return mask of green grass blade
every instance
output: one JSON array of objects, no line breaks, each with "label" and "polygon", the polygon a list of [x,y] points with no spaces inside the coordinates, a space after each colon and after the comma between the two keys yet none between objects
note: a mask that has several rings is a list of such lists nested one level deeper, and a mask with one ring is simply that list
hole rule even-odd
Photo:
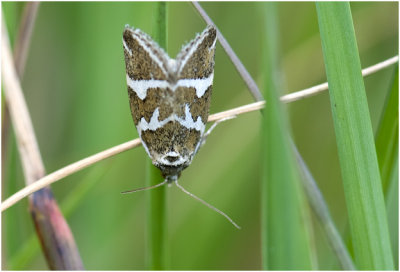
[{"label": "green grass blade", "polygon": [[[167,200],[166,202],[167,186],[163,186],[147,191],[147,227],[146,231],[147,235],[147,256],[148,268],[152,270],[161,270],[166,269],[166,255],[167,227],[166,209]],[[160,170],[153,166],[150,159],[148,160],[147,175],[147,185],[149,186],[157,184],[163,181],[163,179],[160,174]]]},{"label": "green grass blade", "polygon": [[304,270],[311,270],[310,251],[308,243],[309,239],[301,209],[305,202],[299,184],[299,176],[291,148],[286,115],[279,100],[279,80],[277,79],[278,47],[277,9],[275,3],[267,3],[265,7],[265,26],[267,31],[264,41],[263,67],[265,76],[264,96],[267,102],[267,106],[263,114],[262,142],[264,166],[261,197],[262,201],[262,224],[261,228],[262,238],[262,257],[263,269]]},{"label": "green grass blade", "polygon": [[167,3],[157,2],[156,5],[155,22],[153,32],[153,37],[156,42],[167,52],[167,40],[168,42],[167,35],[167,19],[168,21],[167,14]]},{"label": "green grass blade", "polygon": [[393,262],[389,239],[387,220],[379,170],[372,129],[358,52],[349,3],[345,2],[320,2],[316,4],[325,65],[329,86],[329,91],[339,156],[353,244],[356,264],[359,269],[393,269]]},{"label": "green grass blade", "polygon": [[[148,268],[154,270],[163,270],[167,269],[167,233],[167,196],[167,186],[160,186],[162,187],[147,191],[147,206],[147,256]],[[167,2],[156,2],[155,7],[156,11],[155,16],[154,32],[153,37],[158,44],[167,51]],[[158,184],[163,181],[160,170],[153,166],[150,159],[148,160],[147,167],[147,173],[146,178],[148,186]]]},{"label": "green grass blade", "polygon": [[388,218],[389,230],[393,254],[395,258],[394,263],[398,265],[398,128],[398,65],[394,71],[391,89],[387,96],[379,126],[376,135],[375,141],[378,160],[382,181],[382,186],[385,197]]}]

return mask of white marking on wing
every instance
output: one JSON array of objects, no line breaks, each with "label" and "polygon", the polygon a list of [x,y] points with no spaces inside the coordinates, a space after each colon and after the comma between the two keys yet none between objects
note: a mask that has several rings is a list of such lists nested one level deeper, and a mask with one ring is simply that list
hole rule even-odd
[{"label": "white marking on wing", "polygon": [[199,98],[203,96],[207,89],[211,86],[213,82],[213,78],[214,74],[212,72],[208,78],[200,79],[182,79],[178,80],[177,85],[177,87],[194,87],[196,90],[196,96]]},{"label": "white marking on wing", "polygon": [[137,126],[138,130],[143,131],[150,130],[154,131],[159,128],[165,125],[169,120],[173,116],[171,116],[168,118],[161,121],[158,120],[159,114],[159,107],[157,107],[153,113],[152,118],[151,116],[150,122],[147,122],[143,116]]},{"label": "white marking on wing", "polygon": [[145,99],[147,94],[147,90],[150,88],[170,88],[173,92],[179,87],[185,87],[189,88],[191,87],[196,89],[196,96],[200,98],[203,96],[207,89],[211,86],[213,82],[213,78],[214,74],[212,73],[208,78],[200,79],[182,79],[178,80],[176,84],[172,85],[164,80],[132,80],[127,73],[126,77],[127,81],[127,85],[135,92],[141,100]]},{"label": "white marking on wing", "polygon": [[127,73],[126,77],[127,81],[127,85],[136,93],[141,100],[145,99],[147,94],[147,90],[150,88],[165,88],[170,87],[170,85],[167,81],[163,80],[132,80]]},{"label": "white marking on wing", "polygon": [[189,129],[196,129],[196,130],[201,132],[201,136],[203,134],[205,126],[200,116],[199,115],[195,123],[195,121],[194,121],[190,111],[189,106],[187,103],[185,106],[185,119],[180,119],[182,118],[177,117],[177,121],[183,126]]},{"label": "white marking on wing", "polygon": [[217,39],[215,37],[213,44],[212,45],[208,50],[208,52],[212,52],[210,51],[215,48],[216,43]]},{"label": "white marking on wing", "polygon": [[[158,51],[159,55],[160,53],[162,55],[160,56],[155,55],[151,49],[143,40],[146,39],[147,41],[147,39],[141,32],[136,29],[132,32],[132,36],[139,44],[149,55],[152,60],[155,61],[166,77],[168,74],[166,70],[165,70],[163,61],[159,57],[165,58],[168,62],[169,61],[169,57],[162,49],[157,47]],[[151,39],[150,41],[149,40],[150,44],[154,49],[156,45]]]},{"label": "white marking on wing", "polygon": [[195,122],[190,112],[189,106],[187,103],[185,106],[185,118],[183,119],[179,117],[174,113],[165,119],[161,121],[158,120],[159,116],[159,107],[156,108],[149,122],[146,121],[144,117],[142,117],[137,126],[138,131],[140,135],[142,131],[150,130],[154,131],[159,128],[163,127],[166,124],[171,121],[176,121],[183,126],[189,129],[194,129],[200,131],[201,135],[203,134],[205,129],[205,125],[202,121],[200,115]]},{"label": "white marking on wing", "polygon": [[[180,68],[179,66],[178,76],[184,68],[188,60],[198,48],[198,47],[204,39],[206,36],[203,32],[199,37],[198,39],[190,49],[189,51],[183,58],[180,62]],[[185,49],[185,48],[181,50],[184,51]]]},{"label": "white marking on wing", "polygon": [[122,39],[123,41],[123,45],[125,49],[125,51],[126,49],[131,56],[132,56],[132,52],[130,48],[129,48],[124,39]]},{"label": "white marking on wing", "polygon": [[144,147],[146,152],[151,159],[152,157],[152,155],[151,155],[149,150],[145,142],[143,140],[141,141],[143,146]]}]

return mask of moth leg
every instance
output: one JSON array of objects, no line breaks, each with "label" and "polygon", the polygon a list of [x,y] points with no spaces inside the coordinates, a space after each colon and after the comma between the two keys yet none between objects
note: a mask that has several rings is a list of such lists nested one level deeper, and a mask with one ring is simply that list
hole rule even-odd
[{"label": "moth leg", "polygon": [[205,143],[207,138],[215,128],[217,125],[225,121],[233,119],[237,117],[238,116],[234,115],[232,116],[226,117],[219,120],[215,121],[212,125],[206,132],[202,137],[200,146],[203,146]]}]

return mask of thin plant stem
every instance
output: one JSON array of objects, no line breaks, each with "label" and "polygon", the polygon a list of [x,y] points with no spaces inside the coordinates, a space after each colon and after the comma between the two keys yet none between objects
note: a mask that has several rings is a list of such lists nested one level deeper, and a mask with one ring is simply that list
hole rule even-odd
[{"label": "thin plant stem", "polygon": [[[216,121],[227,117],[241,114],[259,110],[265,108],[265,101],[259,101],[232,109],[211,115],[209,117],[208,122]],[[285,95],[281,96],[280,100],[285,103],[289,103],[293,102],[309,97],[316,95],[324,91],[328,90],[328,83],[326,82],[321,84],[308,88]],[[395,56],[376,64],[366,68],[362,70],[362,75],[365,77],[396,64],[399,60],[399,56]]]},{"label": "thin plant stem", "polygon": [[[11,196],[1,203],[1,213],[7,209],[22,199],[36,191],[90,166],[105,159],[134,148],[140,145],[142,141],[138,138],[110,148],[80,160],[64,167],[38,180],[34,183],[25,187]],[[260,101],[225,111],[210,115],[208,121],[209,123],[229,117],[260,110],[265,107],[265,101]],[[296,92],[289,95],[285,95],[280,98],[282,102],[289,103],[312,96],[327,90],[328,88],[327,82],[319,85]],[[363,76],[366,76],[386,68],[398,62],[398,55],[389,59],[374,65],[363,70]],[[370,72],[367,75],[366,71]]]},{"label": "thin plant stem", "polygon": [[[148,269],[155,270],[166,270],[168,266],[168,232],[167,209],[167,195],[168,191],[166,186],[162,186],[154,190],[149,190],[146,192],[147,196],[147,215],[146,240],[147,244],[146,251],[147,263]],[[155,2],[154,40],[167,52],[167,2]],[[150,159],[147,159],[147,163],[146,186],[151,187],[161,183],[163,178],[160,174],[160,170],[155,167]]]},{"label": "thin plant stem", "polygon": [[56,171],[38,180],[34,183],[30,185],[25,187],[2,202],[1,207],[2,212],[16,203],[20,200],[29,195],[53,183],[96,163],[133,148],[138,146],[142,143],[139,138],[135,139],[113,147],[88,157],[71,164]]},{"label": "thin plant stem", "polygon": [[215,25],[211,19],[197,1],[192,2],[192,3],[199,13],[205,22],[209,25],[214,25],[217,30],[217,38],[219,42],[224,49],[227,54],[247,86],[252,95],[256,101],[260,101],[264,100],[264,99],[257,85],[245,67],[235,53],[230,45],[220,31]]}]

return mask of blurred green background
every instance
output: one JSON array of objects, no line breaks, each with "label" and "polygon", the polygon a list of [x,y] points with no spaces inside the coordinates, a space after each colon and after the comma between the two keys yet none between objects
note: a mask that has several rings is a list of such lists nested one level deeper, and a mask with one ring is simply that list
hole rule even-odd
[{"label": "blurred green background", "polygon": [[[100,151],[138,137],[130,112],[126,85],[121,33],[126,23],[152,35],[155,3],[81,3],[73,2],[57,3],[45,2],[40,5],[22,85],[44,162],[48,173]],[[173,186],[169,188],[168,205],[171,269],[210,269],[249,270],[261,268],[260,221],[260,112],[252,112],[222,124],[214,131],[189,168],[182,173],[180,183],[192,192],[230,215],[243,228],[239,232],[222,217],[181,192]],[[74,234],[86,269],[106,270],[145,269],[145,245],[146,220],[145,193],[121,195],[122,191],[144,186],[146,154],[143,148],[139,147],[96,164],[53,185],[52,189],[63,210]],[[328,94],[324,93],[288,105],[294,140],[323,192],[337,226],[342,231],[346,231],[347,219]],[[281,75],[286,86],[282,94],[297,91],[326,81],[315,7],[315,3],[279,3],[279,14]],[[261,2],[201,3],[261,88],[262,81],[261,60],[261,38],[264,32]],[[351,5],[362,67],[366,67],[398,54],[398,2],[358,2]],[[33,231],[33,225],[27,210],[27,201],[23,200],[2,214],[2,269],[47,269],[46,264]],[[214,113],[253,102],[252,97],[222,48],[217,44],[213,94],[210,113]],[[205,24],[189,2],[176,2],[168,4],[168,54],[175,57],[182,46],[205,28]],[[11,125],[7,142],[7,152],[3,158],[2,196],[3,200],[24,186],[22,171]],[[376,129],[393,72],[392,67],[366,78],[365,83],[373,126]],[[314,239],[320,269],[336,269],[340,268],[317,221],[313,217]],[[24,3],[2,2],[3,11],[12,41],[15,37]]]}]

